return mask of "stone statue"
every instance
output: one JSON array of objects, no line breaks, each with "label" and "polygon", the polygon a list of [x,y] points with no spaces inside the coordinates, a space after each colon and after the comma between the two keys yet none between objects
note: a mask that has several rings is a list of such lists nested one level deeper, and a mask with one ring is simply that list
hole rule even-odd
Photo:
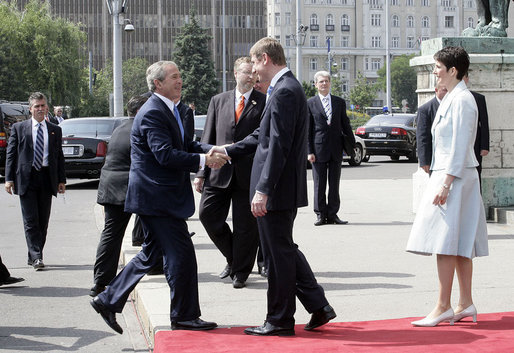
[{"label": "stone statue", "polygon": [[476,28],[472,28],[470,27],[465,29],[462,34],[464,36],[502,37],[507,37],[506,28],[508,28],[508,9],[510,0],[476,0],[477,8],[478,22]]}]

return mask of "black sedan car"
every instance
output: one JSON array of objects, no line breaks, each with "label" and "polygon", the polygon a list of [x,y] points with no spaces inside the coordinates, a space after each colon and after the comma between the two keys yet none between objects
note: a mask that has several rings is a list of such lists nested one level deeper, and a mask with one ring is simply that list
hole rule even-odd
[{"label": "black sedan car", "polygon": [[62,129],[62,147],[65,160],[65,164],[66,176],[72,178],[83,178],[88,179],[99,178],[101,169],[104,163],[107,150],[108,143],[115,128],[128,118],[90,117],[92,118],[82,118],[68,119],[64,121],[59,125]]},{"label": "black sedan car", "polygon": [[373,117],[363,126],[357,128],[355,135],[360,137],[365,141],[367,157],[374,155],[387,155],[393,160],[399,160],[400,156],[406,156],[412,162],[417,162],[416,135],[416,114],[382,114]]}]

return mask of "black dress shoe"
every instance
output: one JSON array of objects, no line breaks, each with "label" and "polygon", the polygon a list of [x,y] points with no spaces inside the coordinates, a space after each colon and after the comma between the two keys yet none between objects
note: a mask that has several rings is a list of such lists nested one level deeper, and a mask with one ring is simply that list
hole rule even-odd
[{"label": "black dress shoe", "polygon": [[233,288],[240,289],[240,288],[244,288],[246,285],[245,286],[245,281],[235,278],[234,277],[233,284]]},{"label": "black dress shoe", "polygon": [[222,279],[223,279],[229,276],[231,272],[231,266],[228,264],[227,264],[223,271],[219,274],[219,278]]},{"label": "black dress shoe", "polygon": [[267,268],[263,266],[264,267],[259,268],[259,273],[262,277],[267,278],[268,278],[268,270]]},{"label": "black dress shoe", "polygon": [[336,314],[334,310],[330,305],[326,305],[326,306],[312,313],[312,314],[311,318],[309,322],[304,328],[305,330],[309,331],[321,326],[327,323],[336,317]]},{"label": "black dress shoe", "polygon": [[320,226],[326,224],[327,224],[327,222],[326,218],[319,215],[318,214],[316,222],[314,222],[315,227],[316,226]]},{"label": "black dress shoe", "polygon": [[123,330],[119,324],[117,323],[116,318],[115,312],[113,312],[106,308],[98,297],[94,297],[90,302],[91,306],[95,309],[96,312],[100,314],[109,327],[111,328],[118,333],[121,334],[123,333]]},{"label": "black dress shoe", "polygon": [[89,295],[94,298],[95,297],[99,294],[105,290],[105,286],[97,284],[95,284],[90,290],[90,291]]},{"label": "black dress shoe", "polygon": [[294,327],[292,328],[279,327],[272,324],[266,321],[262,326],[245,328],[244,332],[249,335],[268,336],[291,336],[295,335]]},{"label": "black dress shoe", "polygon": [[172,321],[171,324],[171,329],[174,330],[192,330],[194,331],[209,330],[213,329],[217,327],[217,324],[214,322],[208,322],[203,320],[199,318],[196,318],[198,319],[187,321]]},{"label": "black dress shoe", "polygon": [[43,259],[36,259],[32,264],[33,268],[37,271],[38,271],[44,268],[45,266],[42,260]]},{"label": "black dress shoe", "polygon": [[333,218],[327,219],[327,224],[334,224],[343,225],[348,223],[348,221],[346,221],[339,219],[336,215],[335,218]]},{"label": "black dress shoe", "polygon": [[0,282],[0,285],[9,285],[17,283],[24,281],[24,278],[19,278],[11,276]]}]

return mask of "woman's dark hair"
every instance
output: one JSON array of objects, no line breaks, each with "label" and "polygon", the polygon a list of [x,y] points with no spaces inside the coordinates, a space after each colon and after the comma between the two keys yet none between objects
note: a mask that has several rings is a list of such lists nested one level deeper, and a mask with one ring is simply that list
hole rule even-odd
[{"label": "woman's dark hair", "polygon": [[461,47],[454,47],[450,46],[442,49],[435,53],[434,59],[444,64],[448,70],[454,66],[458,72],[456,79],[461,80],[468,71],[470,63],[469,54]]}]

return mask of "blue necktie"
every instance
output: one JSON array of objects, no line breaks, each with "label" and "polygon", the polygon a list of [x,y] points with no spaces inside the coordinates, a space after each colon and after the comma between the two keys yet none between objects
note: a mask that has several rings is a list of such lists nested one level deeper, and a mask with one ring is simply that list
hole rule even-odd
[{"label": "blue necktie", "polygon": [[36,139],[36,144],[34,150],[34,158],[33,165],[35,169],[39,171],[41,169],[43,161],[44,143],[44,136],[43,132],[42,123],[38,123],[38,127]]},{"label": "blue necktie", "polygon": [[174,112],[173,112],[179,126],[181,134],[182,140],[183,142],[184,140],[184,130],[180,116],[179,112],[176,106],[174,106]]},{"label": "blue necktie", "polygon": [[270,96],[272,92],[274,87],[270,85],[267,90],[267,94],[268,98]]}]

